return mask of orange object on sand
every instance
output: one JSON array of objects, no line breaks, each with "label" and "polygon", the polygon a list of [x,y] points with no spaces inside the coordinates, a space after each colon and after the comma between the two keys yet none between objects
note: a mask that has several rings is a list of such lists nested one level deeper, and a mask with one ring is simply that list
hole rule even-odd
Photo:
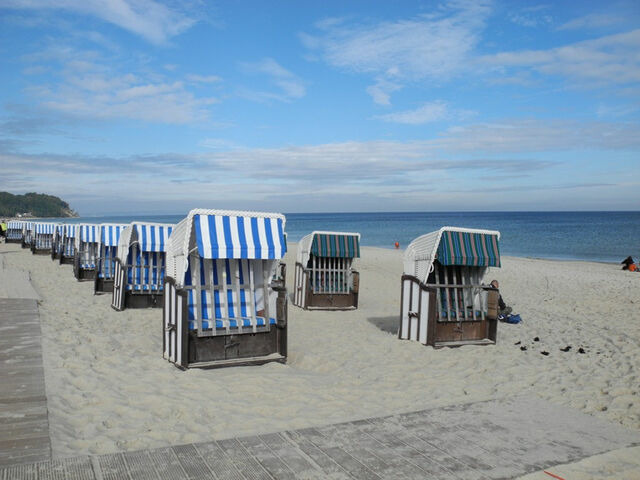
[{"label": "orange object on sand", "polygon": [[631,266],[630,264],[628,270],[633,272],[637,270],[637,266],[635,264],[631,264]]},{"label": "orange object on sand", "polygon": [[556,479],[561,480],[565,480],[564,478],[557,475],[551,473],[545,470],[543,470],[544,473]]},{"label": "orange object on sand", "polygon": [[399,242],[396,241],[394,245],[397,250],[399,247]]}]

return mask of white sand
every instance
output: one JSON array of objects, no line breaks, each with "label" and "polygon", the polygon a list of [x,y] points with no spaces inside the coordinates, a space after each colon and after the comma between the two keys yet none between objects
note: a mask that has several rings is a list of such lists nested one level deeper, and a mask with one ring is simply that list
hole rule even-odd
[{"label": "white sand", "polygon": [[[45,256],[34,256],[26,251],[3,256],[8,267],[30,270],[33,283],[43,298],[40,307],[51,437],[54,457],[138,449],[305,427],[523,393],[538,396],[635,429],[640,429],[640,399],[638,395],[640,355],[640,273],[621,272],[618,265],[503,258],[503,269],[493,269],[490,276],[500,279],[503,297],[525,320],[521,325],[499,324],[497,345],[434,350],[414,342],[398,340],[394,333],[398,322],[402,251],[363,248],[358,267],[361,273],[360,309],[349,312],[306,312],[289,304],[289,359],[286,365],[272,364],[256,367],[180,371],[162,358],[161,319],[160,309],[115,311],[110,308],[110,295],[94,296],[92,282],[78,283],[73,276],[71,266],[60,266]],[[286,284],[291,288],[295,248],[293,244],[287,256],[289,277]],[[19,249],[18,245],[0,245],[0,252]],[[569,353],[558,350],[571,344]],[[529,348],[522,352],[517,341]]]}]

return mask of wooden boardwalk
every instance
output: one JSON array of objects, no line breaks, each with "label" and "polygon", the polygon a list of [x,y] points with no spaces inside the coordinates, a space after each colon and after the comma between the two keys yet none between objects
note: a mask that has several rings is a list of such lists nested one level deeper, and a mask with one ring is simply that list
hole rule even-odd
[{"label": "wooden boardwalk", "polygon": [[0,298],[0,467],[11,464],[49,460],[51,456],[51,450],[41,345],[41,333],[38,312],[37,300],[31,299],[13,299]]},{"label": "wooden boardwalk", "polygon": [[99,480],[142,479],[192,480],[211,479],[259,480],[280,479],[452,479],[505,479],[616,449],[640,444],[640,432],[628,430],[582,413],[535,399],[517,397],[504,400],[495,400],[292,431],[131,452],[45,461],[0,468],[0,480],[50,479]]}]

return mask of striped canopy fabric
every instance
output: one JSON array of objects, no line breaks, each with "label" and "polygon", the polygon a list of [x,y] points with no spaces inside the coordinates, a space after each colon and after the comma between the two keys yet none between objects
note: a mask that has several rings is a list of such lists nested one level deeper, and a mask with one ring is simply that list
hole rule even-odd
[{"label": "striped canopy fabric", "polygon": [[333,234],[324,234],[318,233],[314,235],[311,252],[315,256],[321,257],[342,258],[359,258],[360,254],[359,235]]},{"label": "striped canopy fabric", "polygon": [[441,237],[437,252],[437,258],[441,265],[486,266],[500,267],[500,258],[498,236],[489,234],[454,231],[443,231]]},{"label": "striped canopy fabric", "polygon": [[286,243],[283,218],[275,217],[219,215],[206,215],[198,214],[193,217],[195,228],[196,242],[200,257],[210,259],[282,259],[286,252]]},{"label": "striped canopy fabric", "polygon": [[56,226],[56,224],[48,223],[40,223],[35,225],[35,233],[38,234],[53,234],[55,230]]},{"label": "striped canopy fabric", "polygon": [[97,243],[99,240],[99,225],[79,225],[79,237],[81,242],[90,243]]},{"label": "striped canopy fabric", "polygon": [[7,229],[22,229],[23,225],[23,222],[21,221],[9,221],[7,225]]},{"label": "striped canopy fabric", "polygon": [[121,233],[127,225],[100,225],[100,243],[105,246],[110,247],[117,247],[119,239]]},{"label": "striped canopy fabric", "polygon": [[166,252],[166,248],[168,243],[168,239],[173,229],[173,226],[165,225],[133,224],[136,233],[141,252]]},{"label": "striped canopy fabric", "polygon": [[78,226],[77,225],[73,225],[67,224],[68,225],[64,225],[64,237],[67,238],[75,238],[76,232]]}]

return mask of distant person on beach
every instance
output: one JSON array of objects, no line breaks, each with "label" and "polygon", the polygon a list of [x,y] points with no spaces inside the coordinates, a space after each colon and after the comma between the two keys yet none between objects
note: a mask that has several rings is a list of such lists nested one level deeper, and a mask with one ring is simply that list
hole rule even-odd
[{"label": "distant person on beach", "polygon": [[[499,293],[498,302],[498,314],[506,317],[512,313],[512,307],[507,306],[504,301],[501,295]],[[491,281],[490,286],[499,291],[499,282],[495,279]]]}]

